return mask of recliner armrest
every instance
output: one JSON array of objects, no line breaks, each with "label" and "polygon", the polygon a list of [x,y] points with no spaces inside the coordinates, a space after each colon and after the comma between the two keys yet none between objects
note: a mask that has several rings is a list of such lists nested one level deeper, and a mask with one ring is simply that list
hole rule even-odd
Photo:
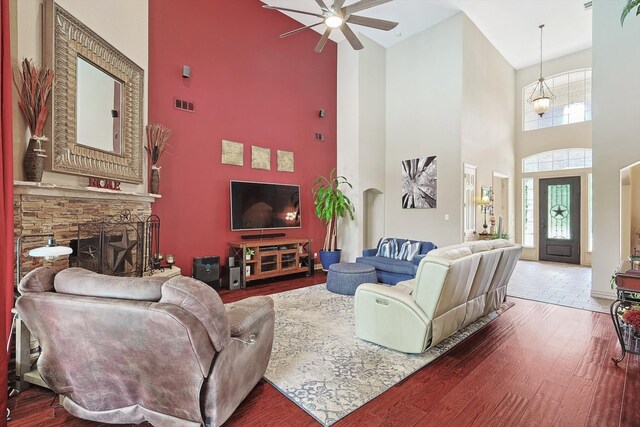
[{"label": "recliner armrest", "polygon": [[381,299],[384,304],[384,299],[392,300],[400,306],[412,311],[425,322],[430,322],[431,320],[416,303],[410,293],[406,293],[406,289],[380,284],[365,284],[359,285],[356,291],[356,312],[358,309],[358,298],[361,294],[368,293],[374,294]]},{"label": "recliner armrest", "polygon": [[274,304],[272,299],[267,296],[257,296],[224,305],[226,310],[230,326],[231,337],[239,337],[246,333],[256,321],[274,310]]},{"label": "recliner armrest", "polygon": [[377,252],[377,248],[371,248],[367,249],[363,249],[362,256],[364,257],[371,256],[375,256]]},{"label": "recliner armrest", "polygon": [[356,336],[361,339],[403,352],[410,353],[421,353],[428,347],[431,336],[431,320],[416,303],[411,295],[407,293],[403,285],[399,288],[372,284],[362,284],[357,288],[355,296],[355,316]]}]

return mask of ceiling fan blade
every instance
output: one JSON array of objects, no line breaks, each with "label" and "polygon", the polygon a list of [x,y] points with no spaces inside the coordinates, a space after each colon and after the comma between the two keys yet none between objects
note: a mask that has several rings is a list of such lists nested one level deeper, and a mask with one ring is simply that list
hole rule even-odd
[{"label": "ceiling fan blade", "polygon": [[315,0],[315,1],[318,5],[323,11],[329,11],[329,9],[326,5],[323,0]]},{"label": "ceiling fan blade", "polygon": [[384,4],[389,2],[393,0],[361,0],[357,2],[343,8],[342,12],[345,17],[351,14],[383,4]]},{"label": "ceiling fan blade", "polygon": [[388,31],[394,28],[399,24],[396,22],[379,19],[354,15],[351,15],[346,22],[367,27]]},{"label": "ceiling fan blade", "polygon": [[364,47],[353,31],[351,29],[346,23],[344,23],[338,28],[340,28],[346,38],[353,48],[355,50],[360,50],[364,48]]},{"label": "ceiling fan blade", "polygon": [[297,13],[314,16],[317,17],[324,18],[324,16],[320,14],[309,12],[297,10],[286,8],[274,6],[266,5],[261,6],[264,8],[276,10],[292,12]]},{"label": "ceiling fan blade", "polygon": [[280,38],[284,38],[302,31],[306,29],[314,27],[323,23],[325,21],[321,21],[321,22],[307,26],[302,27],[288,32],[284,33],[279,36]]},{"label": "ceiling fan blade", "polygon": [[335,12],[339,11],[342,7],[344,3],[345,0],[335,0],[332,6],[331,5],[331,9]]},{"label": "ceiling fan blade", "polygon": [[332,28],[328,27],[323,34],[321,38],[315,48],[315,52],[317,53],[321,53],[327,41],[332,30]]}]

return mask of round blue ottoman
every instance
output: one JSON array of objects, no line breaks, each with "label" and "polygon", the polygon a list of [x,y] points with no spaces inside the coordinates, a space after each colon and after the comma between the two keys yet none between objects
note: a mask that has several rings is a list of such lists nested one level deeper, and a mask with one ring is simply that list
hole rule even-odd
[{"label": "round blue ottoman", "polygon": [[363,283],[378,283],[375,268],[371,265],[355,263],[337,263],[331,265],[328,272],[326,285],[328,290],[335,293],[346,295],[354,295],[358,286]]}]

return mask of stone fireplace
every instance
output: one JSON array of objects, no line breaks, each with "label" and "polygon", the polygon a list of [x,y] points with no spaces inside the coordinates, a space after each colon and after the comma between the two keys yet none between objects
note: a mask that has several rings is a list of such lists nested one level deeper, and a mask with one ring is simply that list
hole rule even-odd
[{"label": "stone fireplace", "polygon": [[[118,215],[124,210],[130,211],[132,215],[145,219],[151,215],[151,203],[161,196],[102,189],[51,184],[14,181],[14,233],[15,239],[23,235],[32,234],[53,233],[59,245],[69,246],[78,239],[78,225],[100,221],[106,217]],[[29,250],[44,245],[47,239],[33,239],[23,239],[21,253],[21,270],[23,275],[37,266],[47,265],[57,270],[69,267],[69,256],[50,262],[40,258],[28,257]]]}]

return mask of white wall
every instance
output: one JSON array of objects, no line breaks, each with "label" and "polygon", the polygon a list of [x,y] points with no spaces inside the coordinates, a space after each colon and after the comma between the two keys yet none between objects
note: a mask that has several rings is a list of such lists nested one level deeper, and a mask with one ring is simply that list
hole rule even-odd
[{"label": "white wall", "polygon": [[[476,175],[476,194],[480,195],[480,187],[493,185],[494,171],[507,176],[509,184],[507,198],[509,217],[503,219],[506,230],[514,230],[514,191],[513,187],[514,175],[514,110],[515,98],[514,87],[515,71],[480,31],[473,22],[463,15],[464,25],[464,35],[462,81],[462,128],[461,137],[462,149],[461,153],[462,161],[477,166]],[[476,216],[476,231],[481,232],[484,218],[478,205]]]},{"label": "white wall", "polygon": [[[148,0],[57,0],[58,4],[120,51],[143,69],[145,74],[144,87],[143,122],[147,124],[148,74]],[[19,63],[24,58],[34,59],[38,64],[42,64],[42,19],[41,0],[12,0],[11,8],[16,11],[15,22],[12,22],[12,44],[18,48],[12,51],[12,62]],[[17,100],[14,95],[13,121],[14,133],[14,176],[18,181],[23,179],[22,163],[27,142],[25,121],[17,105]],[[42,182],[86,186],[87,178],[57,173],[45,172]],[[122,190],[147,193],[147,183],[139,185],[122,183]],[[146,171],[146,161],[142,163]],[[142,174],[146,180],[146,172]]]},{"label": "white wall", "polygon": [[[356,257],[361,255],[367,230],[379,230],[383,228],[384,211],[380,203],[366,203],[364,192],[372,188],[384,193],[385,147],[385,134],[386,52],[384,48],[360,33],[358,36],[366,48],[357,52],[345,41],[338,44],[338,146],[337,161],[339,174],[346,176],[354,187],[346,192],[356,207],[356,221],[341,221],[339,230],[343,261],[354,261]],[[365,215],[365,209],[376,209],[376,212]],[[367,217],[374,224],[364,224]]]},{"label": "white wall", "polygon": [[[366,48],[359,53],[359,71],[360,111],[359,124],[360,128],[359,149],[359,195],[362,202],[359,216],[360,220],[367,219],[369,223],[360,229],[359,236],[358,257],[365,245],[365,240],[375,240],[384,237],[384,204],[386,160],[385,156],[386,138],[386,49],[365,36],[358,35]],[[383,194],[375,197],[370,204],[366,204],[364,198],[364,192],[374,189]],[[370,235],[366,239],[367,231]]]},{"label": "white wall", "polygon": [[626,0],[593,0],[593,163],[594,207],[594,235],[592,295],[613,297],[614,293],[610,288],[609,282],[611,275],[621,259],[629,255],[620,253],[620,226],[621,222],[620,199],[620,169],[633,164],[640,159],[640,80],[637,75],[640,67],[640,18],[630,13],[623,28],[620,25],[620,15]]},{"label": "white wall", "polygon": [[338,231],[338,245],[342,250],[342,262],[353,261],[357,253],[359,228],[361,230],[361,212],[362,204],[359,196],[358,167],[360,133],[359,118],[360,113],[359,90],[359,62],[358,53],[351,48],[345,40],[338,44],[337,99],[337,171],[339,175],[344,175],[353,186],[353,190],[342,188],[353,203],[356,209],[354,221],[346,220],[340,220]]},{"label": "white wall", "polygon": [[[461,141],[463,29],[464,19],[461,13],[387,49],[386,141],[385,234],[391,237],[400,237],[432,241],[441,246],[460,242],[462,226],[462,176]],[[408,159],[427,157],[437,155],[438,180],[437,185],[437,207],[433,209],[402,209],[401,161]]]}]

